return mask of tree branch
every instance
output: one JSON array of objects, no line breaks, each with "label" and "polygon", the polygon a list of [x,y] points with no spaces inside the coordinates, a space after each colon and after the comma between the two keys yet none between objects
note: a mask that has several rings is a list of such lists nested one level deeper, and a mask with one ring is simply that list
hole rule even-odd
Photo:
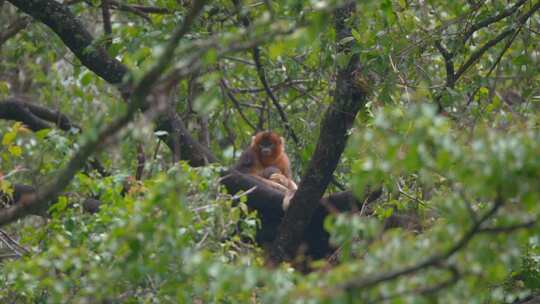
[{"label": "tree branch", "polygon": [[[499,54],[497,58],[488,71],[485,76],[485,78],[489,78],[492,73],[499,64],[501,61],[503,57],[506,52],[510,47],[521,30],[522,29],[522,25],[520,25],[516,31],[514,31],[513,35],[510,37],[500,53]],[[478,86],[468,98],[467,105],[469,105],[474,99],[476,95],[479,91],[481,87],[482,86]]]},{"label": "tree branch", "polygon": [[103,79],[112,84],[121,85],[124,75],[129,71],[126,67],[118,61],[107,54],[103,47],[93,44],[93,38],[86,28],[71,12],[66,6],[53,0],[8,0],[19,9],[50,27],[62,40],[65,44],[83,64]]},{"label": "tree branch", "polygon": [[478,232],[481,233],[509,233],[513,232],[517,230],[526,229],[530,229],[534,227],[537,223],[537,219],[535,219],[524,222],[505,226],[494,226],[481,228]]},{"label": "tree branch", "polygon": [[137,164],[135,176],[135,180],[142,180],[142,178],[146,161],[143,144],[138,142],[137,147]]},{"label": "tree branch", "polygon": [[[271,89],[275,90],[279,89],[288,88],[292,86],[294,87],[295,84],[301,84],[309,82],[308,80],[300,79],[289,79],[271,86],[270,85]],[[245,94],[249,94],[262,92],[266,89],[258,87],[253,87],[255,88],[230,88],[231,93]]]},{"label": "tree branch", "polygon": [[45,121],[33,114],[25,104],[11,100],[0,102],[0,119],[12,120],[21,122],[34,131],[50,128],[50,125]]},{"label": "tree branch", "polygon": [[136,84],[125,112],[100,131],[96,136],[88,136],[86,141],[51,183],[37,193],[36,198],[26,204],[18,204],[0,211],[0,226],[10,223],[27,214],[34,212],[40,213],[47,210],[51,203],[55,201],[60,192],[66,187],[77,172],[83,167],[87,160],[94,152],[134,118],[137,111],[146,101],[146,97],[150,94],[151,90],[169,63],[173,58],[173,54],[179,41],[187,32],[192,23],[201,10],[205,2],[203,1],[197,1],[184,20],[175,30],[164,51],[153,66],[143,76]]},{"label": "tree branch", "polygon": [[[277,110],[279,115],[283,122],[287,131],[295,143],[298,144],[299,140],[291,126],[284,111],[276,97],[273,93],[266,79],[266,74],[264,68],[261,61],[260,50],[258,46],[254,46],[251,50],[258,76],[263,86],[264,90],[270,99]],[[244,27],[248,29],[251,23],[249,17],[246,15],[242,15],[241,16],[239,12],[239,17]],[[239,0],[233,0],[233,2],[240,12],[240,4]]]},{"label": "tree branch", "polygon": [[38,131],[43,129],[50,128],[49,122],[54,124],[63,131],[68,131],[73,128],[78,130],[82,129],[77,125],[73,124],[67,116],[59,111],[51,110],[41,106],[14,98],[10,98],[4,101],[0,101],[0,119],[14,120],[22,122],[26,125],[33,131]]},{"label": "tree branch", "polygon": [[254,47],[252,50],[252,54],[256,67],[257,73],[261,82],[266,93],[269,97],[276,109],[284,124],[287,131],[295,143],[298,144],[299,140],[294,131],[284,111],[279,102],[272,91],[266,79],[266,74],[260,58],[260,51],[259,47]]},{"label": "tree branch", "polygon": [[454,66],[453,59],[453,54],[450,53],[442,44],[440,40],[436,40],[438,41],[435,41],[435,46],[439,51],[443,57],[443,58],[445,62],[447,81],[446,79],[446,86],[450,88],[453,88],[455,83]]},{"label": "tree branch", "polygon": [[[516,27],[512,26],[502,32],[494,38],[486,43],[477,50],[473,52],[467,61],[465,61],[455,74],[454,79],[455,80],[459,79],[471,66],[477,62],[484,53],[497,44],[505,38],[513,33],[518,30]],[[517,23],[521,25],[525,23],[536,11],[540,9],[540,0],[527,12],[522,15],[518,19]]]},{"label": "tree branch", "polygon": [[[69,131],[72,129],[82,132],[81,127],[71,122],[69,118],[64,114],[58,111],[48,109],[44,107],[31,103],[19,100],[15,98],[10,98],[5,101],[0,101],[0,119],[4,119],[18,121],[22,122],[34,132],[52,127],[47,122],[54,123],[59,128],[64,131]],[[87,163],[102,176],[107,176],[109,174],[97,159],[92,159]]]},{"label": "tree branch", "polygon": [[[214,163],[218,161],[217,159],[209,149],[193,138],[182,120],[176,112],[172,112],[168,118],[164,117],[158,120],[156,130],[165,130],[170,134],[161,137],[174,153],[174,144],[172,136],[176,137],[181,144],[181,153],[182,159],[187,159],[190,165],[195,167],[199,166],[203,166],[209,163]],[[185,155],[189,156],[188,159]]]},{"label": "tree branch", "polygon": [[0,33],[0,46],[1,46],[8,40],[13,37],[27,26],[31,21],[32,20],[28,17],[22,17],[17,19],[8,26],[3,32],[4,33]]},{"label": "tree branch", "polygon": [[134,4],[127,4],[121,3],[118,1],[112,0],[108,0],[113,7],[118,9],[120,10],[124,10],[132,12],[134,10],[144,13],[153,14],[171,14],[174,12],[166,8],[157,7],[140,5]]},{"label": "tree branch", "polygon": [[503,19],[514,14],[527,0],[518,0],[514,5],[507,9],[494,16],[490,16],[474,24],[470,27],[468,31],[463,34],[463,44],[477,31]]},{"label": "tree branch", "polygon": [[[101,46],[95,45],[94,40],[86,28],[71,12],[67,6],[53,0],[10,0],[11,3],[24,12],[47,25],[54,31],[81,62],[85,66],[111,84],[119,86],[119,89],[125,99],[128,99],[133,90],[130,82],[122,83],[124,77],[128,72],[128,68],[115,59],[109,56]],[[184,128],[182,135],[179,140],[183,145],[187,145],[194,148],[194,153],[182,155],[193,163],[199,163],[198,158],[202,155],[206,155],[209,159],[214,157],[209,157],[208,150],[198,150],[202,145],[198,144]],[[162,120],[162,126],[171,127],[174,125],[182,125],[182,122],[176,121],[172,121],[166,117],[158,117],[158,120]],[[148,105],[146,102],[141,105],[143,112]],[[170,145],[172,141],[167,141],[169,148],[174,149]],[[172,129],[163,129],[171,133]],[[148,74],[147,77],[155,77]]]},{"label": "tree branch", "polygon": [[481,226],[489,219],[503,206],[504,202],[501,197],[497,197],[492,207],[481,217],[477,221],[473,223],[472,227],[454,244],[448,249],[442,253],[435,254],[421,262],[418,263],[412,266],[406,267],[400,270],[392,271],[376,275],[372,275],[353,279],[337,287],[339,288],[347,290],[367,288],[383,282],[393,280],[399,277],[415,273],[426,268],[437,266],[465,247],[481,229]]},{"label": "tree branch", "polygon": [[392,299],[398,298],[402,298],[404,296],[413,294],[422,295],[434,294],[455,284],[459,280],[460,276],[458,269],[454,266],[449,266],[445,268],[447,268],[450,273],[450,278],[434,285],[418,288],[411,290],[406,290],[402,292],[399,292],[374,300],[373,303],[382,302],[386,302]]},{"label": "tree branch", "polygon": [[110,6],[109,0],[101,0],[103,25],[104,32],[106,36],[106,44],[107,48],[110,47],[112,40],[112,34],[111,15],[109,9],[109,4]]},{"label": "tree branch", "polygon": [[257,129],[251,122],[244,114],[242,110],[238,101],[234,95],[224,79],[223,80],[222,78],[221,83],[222,88],[227,96],[232,102],[234,106],[237,110],[239,114],[246,124],[251,127],[255,132]]},{"label": "tree branch", "polygon": [[459,68],[455,74],[454,80],[459,79],[467,70],[479,60],[484,53],[497,44],[505,38],[513,33],[515,29],[511,28],[504,31],[491,40],[490,40],[483,45],[477,50],[471,54],[471,55]]},{"label": "tree branch", "polygon": [[22,257],[22,256],[30,254],[29,250],[22,246],[12,238],[9,234],[2,230],[0,230],[0,241],[13,252],[14,252],[17,257]]}]

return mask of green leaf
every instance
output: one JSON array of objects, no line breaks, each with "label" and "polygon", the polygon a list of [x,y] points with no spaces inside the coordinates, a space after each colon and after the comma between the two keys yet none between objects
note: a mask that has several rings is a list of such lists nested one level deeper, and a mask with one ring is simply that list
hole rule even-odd
[{"label": "green leaf", "polygon": [[82,86],[86,86],[90,84],[93,78],[93,74],[89,72],[86,72],[81,78],[81,84]]},{"label": "green leaf", "polygon": [[51,130],[52,129],[42,129],[44,130],[40,130],[36,132],[35,133],[36,139],[37,137],[40,141],[41,140],[45,139]]},{"label": "green leaf", "polygon": [[513,58],[512,59],[512,63],[518,66],[527,65],[530,61],[530,57],[524,54],[522,55],[516,56]]},{"label": "green leaf", "polygon": [[363,42],[362,41],[362,38],[359,32],[354,29],[351,29],[351,33],[355,40],[359,43]]},{"label": "green leaf", "polygon": [[16,133],[12,131],[13,132],[9,132],[5,134],[4,135],[2,141],[2,145],[6,145],[5,146],[9,145],[13,142],[16,137]]},{"label": "green leaf", "polygon": [[66,210],[68,206],[69,201],[68,201],[67,197],[63,196],[61,196],[57,199],[59,200],[49,208],[49,211],[54,214],[57,214],[62,212]]},{"label": "green leaf", "polygon": [[217,61],[217,57],[218,55],[216,49],[212,48],[210,48],[204,55],[203,59],[204,63],[208,65],[212,65],[216,63]]},{"label": "green leaf", "polygon": [[14,156],[17,157],[21,155],[22,153],[22,148],[19,146],[14,145],[10,145],[8,148],[9,153]]},{"label": "green leaf", "polygon": [[9,93],[9,86],[7,82],[1,81],[0,82],[0,96],[7,96]]}]

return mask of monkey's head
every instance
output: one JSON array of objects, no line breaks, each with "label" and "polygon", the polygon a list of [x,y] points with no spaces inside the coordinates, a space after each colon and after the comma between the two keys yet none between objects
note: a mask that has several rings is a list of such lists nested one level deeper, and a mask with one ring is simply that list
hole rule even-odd
[{"label": "monkey's head", "polygon": [[274,132],[270,131],[264,131],[256,134],[252,139],[251,147],[261,156],[265,158],[272,158],[280,155],[283,151],[283,139],[279,135]]}]

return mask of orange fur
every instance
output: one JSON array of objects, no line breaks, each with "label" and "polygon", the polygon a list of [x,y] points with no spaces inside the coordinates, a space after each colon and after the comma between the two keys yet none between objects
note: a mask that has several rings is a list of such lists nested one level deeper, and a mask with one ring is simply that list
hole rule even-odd
[{"label": "orange fur", "polygon": [[[277,134],[271,131],[258,132],[252,139],[251,146],[247,149],[251,149],[255,155],[255,161],[249,173],[261,176],[264,170],[269,167],[275,167],[286,177],[290,179],[291,175],[289,158],[285,152],[284,149],[283,139]],[[264,154],[265,149],[270,149],[271,152]]]},{"label": "orange fur", "polygon": [[282,191],[285,195],[282,207],[285,211],[297,189],[297,185],[291,178],[291,172],[289,159],[284,148],[284,141],[277,133],[270,131],[260,132],[253,136],[250,146],[244,151],[235,167],[235,169],[243,173],[248,173],[264,180],[271,184],[272,188]]}]

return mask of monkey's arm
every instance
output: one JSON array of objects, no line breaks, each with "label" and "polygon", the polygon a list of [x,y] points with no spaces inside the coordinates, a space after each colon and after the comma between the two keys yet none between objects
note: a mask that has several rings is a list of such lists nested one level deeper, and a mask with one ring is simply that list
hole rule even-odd
[{"label": "monkey's arm", "polygon": [[265,184],[269,187],[283,193],[287,192],[290,189],[288,189],[286,184],[282,184],[280,181],[272,179],[267,179],[263,177],[257,175],[253,175],[253,176]]},{"label": "monkey's arm", "polygon": [[276,173],[272,174],[268,177],[264,177],[272,181],[280,184],[284,186],[288,189],[293,190],[297,190],[297,186],[295,182],[291,179],[280,173]]},{"label": "monkey's arm", "polygon": [[284,193],[284,198],[282,204],[282,208],[284,211],[288,209],[291,200],[297,190],[297,186],[295,182],[284,175],[280,173],[274,173],[268,178],[266,178],[255,175],[253,176],[255,177],[263,182],[270,187],[283,193]]},{"label": "monkey's arm", "polygon": [[255,152],[251,149],[249,148],[243,152],[240,157],[237,163],[235,164],[234,169],[242,173],[246,173],[251,174],[255,171],[256,171],[256,157]]},{"label": "monkey's arm", "polygon": [[291,200],[295,193],[298,188],[295,182],[291,179],[280,173],[272,173],[268,178],[268,180],[272,182],[280,185],[285,187],[284,192],[285,195],[283,200],[282,207],[284,211],[288,209]]}]

